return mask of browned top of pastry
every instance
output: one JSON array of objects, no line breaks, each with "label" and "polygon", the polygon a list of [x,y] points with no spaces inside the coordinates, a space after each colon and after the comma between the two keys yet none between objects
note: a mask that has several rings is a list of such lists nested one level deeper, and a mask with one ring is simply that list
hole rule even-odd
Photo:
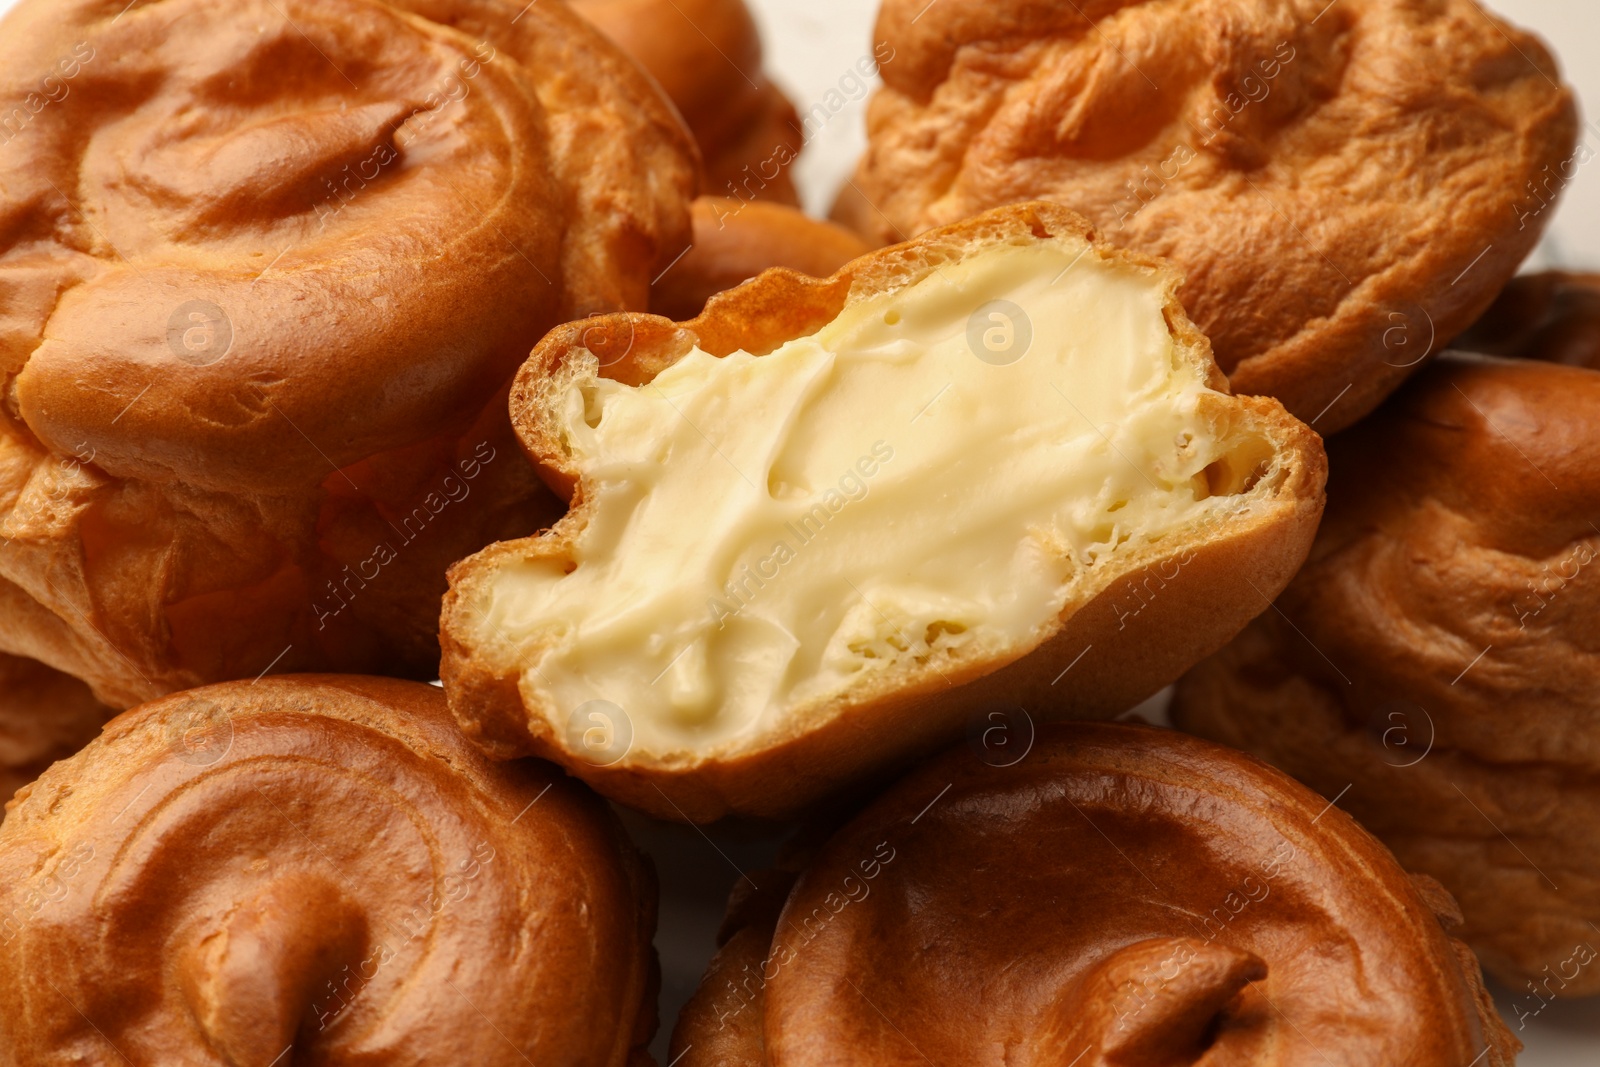
[{"label": "browned top of pastry", "polygon": [[294,1062],[625,1065],[655,1025],[651,986],[654,888],[612,817],[590,793],[544,763],[490,763],[459,737],[435,688],[385,680],[310,676],[223,685],[181,694],[125,713],[80,755],[57,765],[15,799],[0,833],[0,982],[9,1009],[0,1020],[0,1050],[7,1062],[162,1063],[212,1061],[268,1065],[292,1045]]},{"label": "browned top of pastry", "polygon": [[1414,884],[1383,847],[1324,799],[1250,757],[1182,735],[1142,727],[1079,725],[1043,729],[1025,760],[995,768],[962,746],[898,784],[827,843],[801,875],[749,969],[728,968],[744,943],[735,933],[685,1015],[674,1042],[690,1064],[956,1063],[1026,1065],[1249,1065],[1510,1063],[1514,1044],[1494,1015],[1469,957],[1445,935],[1437,909],[1454,910],[1438,887]]},{"label": "browned top of pastry", "polygon": [[1373,408],[1422,358],[1479,315],[1537,240],[1554,197],[1577,170],[1574,102],[1540,40],[1496,19],[1472,0],[1101,0],[1077,4],[1028,0],[886,0],[877,36],[895,51],[869,115],[871,142],[845,210],[857,226],[886,241],[1017,199],[1051,198],[1087,215],[1115,243],[1172,258],[1188,273],[1182,299],[1240,392],[1271,394],[1326,433],[1349,424]]},{"label": "browned top of pastry", "polygon": [[[473,414],[519,363],[542,327],[586,312],[642,305],[657,256],[681,249],[692,170],[671,112],[622,55],[561,5],[533,4],[513,27],[511,0],[413,0],[367,4],[338,0],[251,0],[222,7],[190,0],[141,4],[114,19],[103,2],[23,3],[9,15],[0,49],[0,98],[23,98],[55,57],[82,55],[68,95],[15,136],[0,160],[0,266],[21,290],[8,304],[0,358],[20,418],[43,444],[69,455],[86,440],[108,476],[171,479],[227,491],[272,491],[425,435],[419,429]],[[168,317],[191,299],[221,307],[232,336],[225,358],[211,363],[182,338],[211,324],[181,318],[176,346],[169,344]],[[283,448],[285,428],[280,411],[327,455]]]},{"label": "browned top of pastry", "polygon": [[1510,282],[1483,317],[1454,342],[1455,347],[1474,352],[1545,361],[1600,370],[1600,275],[1552,271],[1516,277]]},{"label": "browned top of pastry", "polygon": [[[1546,761],[1590,767],[1600,764],[1600,737],[1576,726],[1591,720],[1600,676],[1600,637],[1592,623],[1600,609],[1600,586],[1589,572],[1600,536],[1600,443],[1593,429],[1600,406],[1600,372],[1540,363],[1450,356],[1430,367],[1373,418],[1330,444],[1329,508],[1308,564],[1278,603],[1327,658],[1305,645],[1293,653],[1308,673],[1344,686],[1331,664],[1350,664],[1374,699],[1407,698],[1451,713],[1440,717],[1438,746],[1493,753],[1497,761]],[[1463,674],[1490,645],[1494,650]]]},{"label": "browned top of pastry", "polygon": [[[0,647],[69,669],[120,706],[201,682],[282,670],[337,664],[413,674],[436,669],[431,636],[446,563],[500,535],[535,528],[528,484],[488,458],[509,434],[496,393],[551,325],[594,311],[646,307],[649,282],[687,242],[696,150],[668,101],[621,51],[561,4],[484,0],[287,0],[108,2],[27,0],[8,13],[0,37],[0,102],[22,102],[0,129],[0,506]],[[395,574],[385,541],[413,579],[346,612],[351,592]],[[387,608],[353,624],[379,598]]]},{"label": "browned top of pastry", "polygon": [[86,684],[34,661],[0,654],[0,804],[56,760],[70,756],[93,738],[113,712],[94,699]]},{"label": "browned top of pastry", "polygon": [[1267,615],[1181,683],[1173,717],[1183,726],[1260,754],[1321,789],[1349,789],[1344,805],[1394,848],[1408,866],[1438,878],[1459,898],[1466,920],[1461,934],[1514,989],[1519,1016],[1539,1008],[1557,990],[1569,995],[1600,992],[1591,925],[1600,907],[1595,861],[1600,694],[1600,436],[1600,373],[1575,367],[1451,354],[1422,372],[1371,418],[1330,442],[1329,507],[1308,563]]},{"label": "browned top of pastry", "polygon": [[783,205],[721,197],[701,197],[693,204],[694,244],[688,252],[656,281],[651,293],[651,312],[680,322],[698,317],[712,296],[735,287],[768,269],[780,267],[821,279],[832,275],[847,263],[871,250],[854,232],[831,223],[811,219],[797,209]]}]

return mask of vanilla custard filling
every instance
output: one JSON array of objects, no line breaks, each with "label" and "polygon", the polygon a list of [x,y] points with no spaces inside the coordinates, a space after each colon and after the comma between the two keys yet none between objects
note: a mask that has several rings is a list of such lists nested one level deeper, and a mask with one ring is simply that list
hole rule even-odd
[{"label": "vanilla custard filling", "polygon": [[588,722],[573,711],[601,699],[626,713],[634,750],[666,756],[777,728],[786,712],[842,694],[909,659],[940,671],[957,657],[1023,653],[1043,638],[1075,586],[1128,546],[1156,541],[1240,500],[1209,496],[1204,473],[1223,447],[1195,408],[1208,389],[1200,370],[1180,360],[1164,319],[1161,280],[1146,270],[1102,260],[1073,243],[1040,241],[999,246],[950,264],[909,287],[855,302],[823,330],[759,357],[740,352],[718,359],[696,348],[647,385],[635,388],[580,372],[565,396],[562,427],[576,467],[585,474],[590,512],[571,559],[535,561],[503,569],[493,589],[489,623],[526,650],[525,697],[549,710],[556,729],[581,732]]}]

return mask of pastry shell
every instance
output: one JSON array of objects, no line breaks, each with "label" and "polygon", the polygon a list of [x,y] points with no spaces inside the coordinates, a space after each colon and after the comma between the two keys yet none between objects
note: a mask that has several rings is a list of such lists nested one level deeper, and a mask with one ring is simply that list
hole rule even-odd
[{"label": "pastry shell", "polygon": [[[1082,218],[1047,203],[1004,208],[858,260],[824,281],[777,269],[714,299],[701,317],[681,325],[655,316],[619,315],[559,327],[540,344],[514,387],[511,411],[525,448],[551,487],[573,502],[570,514],[544,536],[493,546],[454,567],[442,624],[444,682],[455,714],[468,734],[499,758],[538,755],[558,761],[608,796],[661,817],[703,822],[734,812],[771,818],[791,813],[843,786],[946,743],[987,709],[1025,707],[1051,717],[1116,715],[1162,688],[1262,611],[1300,565],[1320,517],[1325,465],[1320,439],[1269,398],[1229,397],[1203,337],[1184,317],[1174,295],[1179,280],[1164,265],[1100,245]],[[1075,585],[1058,616],[1030,643],[931,668],[905,658],[855,689],[823,703],[788,710],[776,726],[704,750],[659,757],[636,749],[600,767],[569,739],[562,715],[524,695],[528,664],[518,642],[489,620],[501,572],[528,564],[562,566],[589,518],[584,471],[576,468],[560,431],[562,390],[584,373],[634,385],[647,383],[697,345],[715,357],[735,352],[766,353],[829,324],[851,303],[928,278],[943,265],[993,247],[1062,240],[1103,261],[1148,273],[1165,295],[1165,319],[1177,356],[1212,387],[1200,409],[1224,439],[1260,441],[1255,473],[1240,472],[1239,510],[1218,524],[1133,551]],[[1181,577],[1131,620],[1117,607],[1131,585],[1156,578],[1181,557]]]}]

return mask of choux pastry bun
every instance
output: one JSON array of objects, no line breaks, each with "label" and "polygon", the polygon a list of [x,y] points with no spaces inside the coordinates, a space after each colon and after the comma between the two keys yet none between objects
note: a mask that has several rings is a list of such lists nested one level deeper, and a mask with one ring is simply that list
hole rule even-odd
[{"label": "choux pastry bun", "polygon": [[1238,393],[1272,395],[1323,434],[1351,425],[1484,311],[1539,239],[1557,198],[1590,154],[1574,147],[1579,125],[1574,100],[1545,44],[1468,0],[1113,0],[1091,5],[1019,0],[884,0],[877,26],[877,40],[895,54],[869,110],[869,147],[840,207],[842,218],[879,242],[894,241],[1017,200],[1048,199],[1086,215],[1113,244],[1170,259],[1186,276],[1180,297]]},{"label": "choux pastry bun", "polygon": [[544,536],[495,545],[453,567],[443,623],[445,687],[463,728],[495,755],[550,757],[612,798],[665,818],[706,821],[728,814],[789,815],[847,783],[944,744],[997,701],[1055,715],[1112,716],[1159,690],[1257,615],[1300,565],[1320,515],[1325,462],[1319,439],[1271,399],[1235,397],[1176,300],[1177,276],[1163,264],[1102,245],[1079,216],[1046,203],[1001,209],[855,261],[825,281],[777,269],[718,297],[692,322],[619,314],[560,327],[541,343],[513,389],[512,413],[527,452],[573,510]]},{"label": "choux pastry bun", "polygon": [[100,0],[22,0],[0,27],[0,99],[27,98],[41,62],[59,89],[0,151],[0,653],[30,656],[87,681],[99,699],[117,708],[205,682],[322,668],[436,678],[438,609],[447,564],[489,542],[538,530],[559,512],[519,459],[505,412],[505,389],[534,344],[551,326],[591,312],[646,308],[650,282],[688,242],[696,150],[669,103],[630,59],[563,4],[487,0],[155,0],[112,11]]},{"label": "choux pastry bun", "polygon": [[1443,929],[1456,918],[1448,895],[1426,879],[1414,882],[1381,845],[1320,796],[1247,756],[1168,731],[1122,725],[1074,724],[956,749],[892,787],[792,872],[753,872],[730,907],[720,950],[675,1031],[672,1053],[683,1067],[957,1064],[1004,1064],[1019,1067],[1324,1067],[1328,1064],[1508,1067],[1518,1046],[1495,1014],[1471,954]]},{"label": "choux pastry bun", "polygon": [[81,753],[52,767],[13,800],[0,837],[0,1058],[12,1064],[273,1064],[455,1063],[502,1067],[529,1063],[637,1067],[655,1025],[654,881],[611,813],[588,790],[546,763],[491,763],[460,737],[438,689],[413,683],[332,675],[224,684],[171,696],[120,715]]},{"label": "choux pastry bun", "polygon": [[1276,603],[1228,647],[1190,672],[1179,684],[1172,716],[1180,727],[1258,755],[1330,796],[1393,849],[1407,869],[1435,877],[1457,897],[1466,920],[1458,934],[1511,989],[1513,1014],[1526,1017],[1556,995],[1599,994],[1600,850],[1600,659],[1595,626],[1600,600],[1600,440],[1593,431],[1600,406],[1600,372],[1566,366],[1451,356],[1425,371],[1366,422],[1332,441],[1328,512],[1308,563]]}]

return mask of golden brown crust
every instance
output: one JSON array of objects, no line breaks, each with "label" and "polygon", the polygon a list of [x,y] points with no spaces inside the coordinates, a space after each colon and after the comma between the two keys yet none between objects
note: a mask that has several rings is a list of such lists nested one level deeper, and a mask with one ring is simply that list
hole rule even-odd
[{"label": "golden brown crust", "polygon": [[679,321],[699,317],[712,295],[734,288],[768,269],[780,267],[821,279],[832,275],[848,263],[871,251],[863,240],[852,232],[834,224],[812,219],[789,206],[719,197],[701,197],[693,203],[694,242],[692,248],[652,285],[651,313]]},{"label": "golden brown crust", "polygon": [[[1492,1009],[1474,961],[1443,930],[1454,908],[1442,890],[1412,881],[1382,846],[1323,798],[1249,757],[1170,732],[1141,727],[1081,724],[1045,728],[1025,760],[995,767],[962,746],[893,787],[824,845],[778,908],[744,908],[674,1033],[672,1053],[686,1067],[937,1062],[1146,1067],[1199,1061],[1224,1067],[1310,1067],[1331,1062],[1449,1067],[1472,1062],[1507,1067],[1518,1046]],[[782,891],[784,875],[762,871],[753,877]]]},{"label": "golden brown crust", "polygon": [[[533,754],[554,759],[614,799],[665,818],[710,821],[730,812],[770,817],[790,813],[840,786],[947,743],[980,708],[1021,704],[1048,716],[1107,716],[1119,713],[1171,681],[1261,612],[1302,561],[1320,517],[1325,464],[1319,438],[1269,399],[1215,397],[1206,411],[1223,439],[1256,435],[1269,453],[1251,507],[1204,531],[1193,530],[1129,553],[1117,572],[1094,575],[1068,602],[1043,643],[998,660],[954,660],[943,670],[910,665],[881,673],[878,684],[790,714],[760,738],[741,740],[686,764],[663,764],[635,752],[603,769],[569,749],[544,708],[526,706],[517,684],[525,669],[518,646],[486,621],[493,588],[500,569],[531,559],[565,559],[586,518],[583,481],[561,441],[554,398],[575,372],[568,355],[582,348],[598,356],[602,376],[638,385],[697,345],[718,357],[740,349],[762,355],[833,320],[853,296],[898,289],[979,248],[1052,236],[1093,240],[1083,219],[1056,206],[1037,204],[1002,209],[856,261],[825,281],[777,269],[712,300],[703,316],[681,325],[650,315],[611,316],[560,327],[541,343],[513,388],[512,415],[529,455],[552,488],[573,501],[573,511],[546,536],[494,546],[454,567],[442,625],[443,675],[453,710],[468,733],[499,757]],[[1199,336],[1171,295],[1178,282],[1160,264],[1094,244],[1094,254],[1158,273],[1168,290],[1167,319],[1183,357],[1210,371],[1213,386],[1227,388]],[[1120,605],[1149,578],[1162,590],[1146,610],[1132,613]]]},{"label": "golden brown crust", "polygon": [[54,763],[73,754],[94,738],[114,712],[97,702],[84,683],[30,660],[0,654],[0,804]]},{"label": "golden brown crust", "polygon": [[661,84],[684,118],[697,141],[705,163],[707,192],[715,196],[796,205],[799,198],[789,169],[806,143],[795,107],[763,70],[763,50],[759,32],[745,0],[571,0],[571,7],[600,27]]},{"label": "golden brown crust", "polygon": [[1401,391],[1372,419],[1332,442],[1328,514],[1306,567],[1278,600],[1278,608],[1180,682],[1173,717],[1182,727],[1260,755],[1322,791],[1349,790],[1340,802],[1395,851],[1407,868],[1434,876],[1457,896],[1466,920],[1459,934],[1514,991],[1519,1016],[1542,1002],[1528,1000],[1527,982],[1544,983],[1542,997],[1600,992],[1600,969],[1579,958],[1600,944],[1591,923],[1599,921],[1600,731],[1600,638],[1593,623],[1600,609],[1600,449],[1593,418],[1600,409],[1600,373],[1570,367],[1446,356]]},{"label": "golden brown crust", "polygon": [[48,74],[51,98],[0,123],[0,344],[0,650],[34,657],[87,680],[102,700],[119,707],[205,681],[329,667],[428,677],[437,669],[436,616],[447,563],[499,537],[527,534],[552,517],[553,503],[516,462],[500,393],[543,330],[579,314],[646,306],[649,282],[686,242],[696,151],[669,103],[628,58],[563,5],[490,0],[254,0],[226,5],[164,0],[123,10],[102,0],[27,1],[10,11],[0,38],[0,99],[40,101],[38,78]]},{"label": "golden brown crust", "polygon": [[1423,360],[1480,315],[1533,246],[1550,215],[1549,205],[1586,157],[1572,154],[1578,126],[1574,102],[1543,43],[1465,0],[1118,0],[1077,5],[1025,0],[885,0],[876,33],[893,55],[869,112],[870,147],[839,209],[852,226],[886,242],[1016,199],[1051,198],[1087,215],[1115,243],[1170,258],[1188,274],[1182,298],[1240,393],[1272,395],[1323,432],[1334,432],[1367,414]]},{"label": "golden brown crust", "polygon": [[326,1062],[631,1065],[653,1031],[654,880],[606,807],[587,790],[544,763],[491,763],[459,737],[437,688],[410,683],[329,675],[220,685],[171,697],[121,715],[82,753],[53,767],[16,799],[0,832],[0,984],[10,1009],[0,1017],[0,1053],[9,1063],[268,1063],[292,1044],[296,1058]]},{"label": "golden brown crust", "polygon": [[1534,359],[1600,371],[1600,274],[1552,271],[1516,277],[1509,283],[1483,317],[1453,343],[1455,347],[1468,351],[1515,358]]}]

